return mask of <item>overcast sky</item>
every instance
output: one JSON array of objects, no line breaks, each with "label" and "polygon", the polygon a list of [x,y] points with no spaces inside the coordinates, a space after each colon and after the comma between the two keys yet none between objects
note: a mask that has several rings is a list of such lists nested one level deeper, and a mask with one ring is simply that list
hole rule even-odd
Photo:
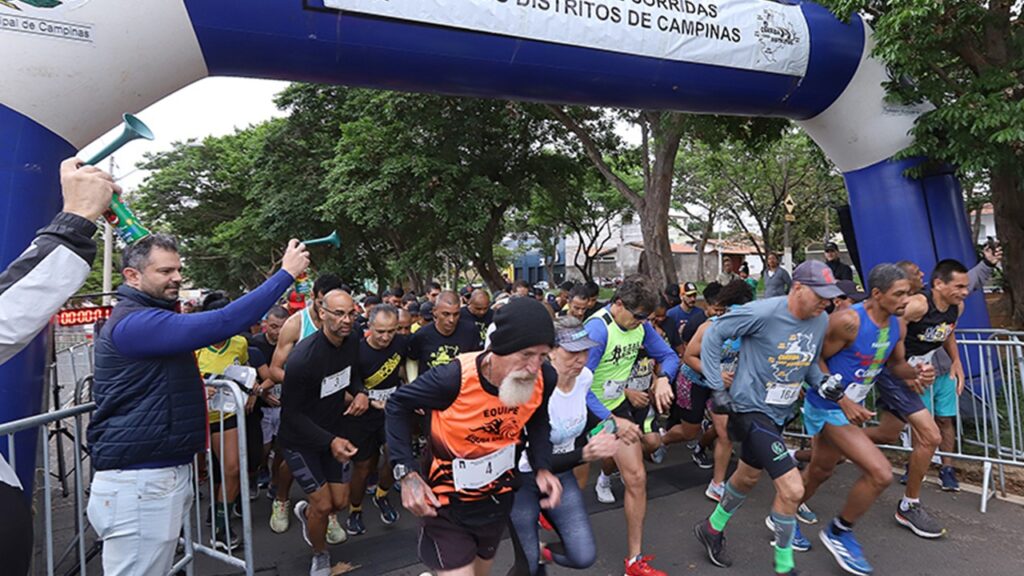
[{"label": "overcast sky", "polygon": [[[170,149],[172,142],[193,138],[200,139],[210,135],[218,136],[232,133],[236,127],[243,128],[282,114],[273,104],[273,95],[287,87],[287,82],[250,79],[218,77],[203,79],[171,95],[141,111],[132,111],[150,127],[155,136],[155,141],[136,140],[127,144],[115,153],[115,177],[124,178],[119,182],[128,190],[136,189],[146,174],[142,171],[135,171],[135,164],[141,161],[145,152],[161,153]],[[122,131],[120,125],[82,150],[81,156],[87,156],[115,138]],[[105,170],[109,168],[109,161],[105,159],[100,166]]]}]

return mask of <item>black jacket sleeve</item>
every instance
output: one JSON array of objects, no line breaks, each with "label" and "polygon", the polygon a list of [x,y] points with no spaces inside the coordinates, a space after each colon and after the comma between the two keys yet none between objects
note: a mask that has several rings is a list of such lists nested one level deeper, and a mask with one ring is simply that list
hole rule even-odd
[{"label": "black jacket sleeve", "polygon": [[583,463],[583,450],[589,440],[590,431],[603,421],[600,418],[588,409],[587,414],[587,421],[581,434],[576,438],[573,451],[561,454],[552,454],[551,461],[551,472],[557,474],[568,471]]},{"label": "black jacket sleeve", "polygon": [[80,288],[89,274],[96,252],[96,245],[92,238],[97,229],[95,224],[77,215],[62,212],[57,215],[50,225],[40,230],[30,246],[0,274],[0,340],[0,364],[17,354],[48,322],[70,296]]},{"label": "black jacket sleeve", "polygon": [[420,375],[415,381],[399,388],[388,400],[386,406],[386,436],[391,464],[403,464],[410,470],[418,470],[417,462],[412,452],[412,428],[416,409],[431,410],[443,410],[449,407],[457,397],[461,388],[461,363],[457,359],[447,365],[436,367]]}]

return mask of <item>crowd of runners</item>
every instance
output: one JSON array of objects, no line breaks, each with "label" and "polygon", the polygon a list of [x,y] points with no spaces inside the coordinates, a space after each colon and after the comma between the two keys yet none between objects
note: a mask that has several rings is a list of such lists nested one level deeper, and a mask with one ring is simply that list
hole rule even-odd
[{"label": "crowd of runners", "polygon": [[[926,286],[919,267],[910,262],[880,264],[868,272],[862,290],[849,280],[837,280],[830,262],[806,261],[788,275],[782,296],[755,299],[755,285],[740,278],[708,284],[700,295],[692,282],[659,290],[647,276],[627,276],[607,302],[599,302],[596,283],[566,283],[547,295],[521,281],[494,295],[477,286],[451,292],[434,283],[421,295],[398,290],[359,295],[330,273],[317,277],[305,307],[294,313],[275,305],[254,332],[197,350],[201,372],[217,372],[229,363],[249,363],[262,374],[248,409],[260,411],[254,436],[263,442],[262,460],[250,468],[255,486],[267,488],[273,503],[269,525],[278,534],[297,523],[312,552],[310,575],[330,574],[329,546],[365,533],[373,516],[385,527],[398,521],[401,507],[421,518],[418,559],[437,574],[488,574],[504,532],[510,531],[517,561],[512,573],[543,574],[547,563],[584,570],[595,562],[598,550],[583,499],[591,471],[598,473],[593,487],[598,503],[614,504],[621,482],[625,531],[624,574],[661,576],[643,542],[647,501],[646,462],[663,463],[672,444],[685,444],[695,465],[714,472],[705,494],[715,504],[692,531],[715,566],[731,566],[725,528],[765,471],[777,494],[763,522],[773,535],[775,574],[796,574],[794,552],[808,552],[814,545],[799,524],[819,524],[812,498],[844,459],[862,471],[843,504],[817,531],[821,545],[848,573],[865,575],[874,572],[853,529],[893,479],[892,465],[875,444],[896,443],[907,426],[914,446],[894,520],[922,538],[940,538],[946,532],[921,503],[921,483],[937,448],[952,440],[950,422],[965,381],[953,333],[965,297],[985,281],[1001,254],[990,251],[973,271],[950,259],[937,263]],[[791,448],[781,432],[797,418],[812,439],[810,451]],[[944,490],[959,490],[953,468],[945,461],[939,473]],[[219,309],[227,302],[215,292],[198,307],[203,311]],[[215,519],[218,546],[238,546],[222,537],[227,517]],[[555,532],[557,544],[542,544],[541,529]],[[293,506],[293,479],[303,495]],[[210,410],[211,434],[220,415]],[[227,494],[238,497],[237,478]],[[368,496],[374,513],[363,515]]]},{"label": "crowd of runners", "polygon": [[[511,532],[518,574],[543,574],[548,563],[583,570],[594,564],[599,550],[584,504],[590,474],[598,503],[623,501],[625,543],[601,542],[602,553],[622,554],[625,576],[662,576],[644,543],[648,465],[682,453],[714,474],[707,488],[708,514],[690,529],[713,565],[732,565],[725,534],[734,517],[760,522],[761,516],[736,514],[765,471],[776,494],[763,522],[774,538],[774,574],[797,574],[795,554],[816,546],[800,527],[817,523],[819,543],[847,573],[866,575],[874,572],[854,533],[867,510],[893,481],[892,466],[876,445],[895,443],[906,428],[914,444],[894,520],[920,538],[941,538],[946,531],[921,502],[921,484],[937,449],[952,446],[957,399],[966,384],[954,332],[966,295],[984,285],[1002,254],[991,247],[971,271],[955,260],[938,261],[927,280],[914,262],[881,263],[865,273],[862,290],[836,272],[836,258],[804,262],[789,274],[771,257],[772,297],[756,298],[754,283],[728,276],[699,290],[695,283],[658,287],[645,275],[627,276],[604,303],[596,283],[567,283],[547,294],[520,280],[493,294],[477,285],[449,291],[432,282],[421,295],[397,289],[366,295],[325,272],[309,288],[296,284],[311,263],[303,244],[291,240],[279,269],[264,284],[233,302],[217,291],[181,312],[182,265],[175,239],[154,233],[124,250],[117,306],[96,336],[94,397],[97,405],[87,435],[95,474],[88,504],[89,521],[102,541],[105,574],[158,574],[169,570],[192,494],[192,458],[209,444],[215,453],[213,497],[222,503],[208,520],[218,547],[231,551],[241,545],[229,528],[244,473],[274,500],[268,522],[274,534],[299,529],[311,553],[310,576],[328,576],[332,567],[329,546],[366,533],[370,524],[392,525],[404,510],[420,518],[418,559],[438,575],[488,575],[505,531]],[[102,195],[85,210],[66,210],[4,277],[6,289],[17,298],[24,274],[68,246],[86,263],[95,255],[86,250],[93,212],[106,205]],[[258,374],[247,391],[248,430],[239,429],[236,415],[202,391],[198,377],[227,373],[235,365],[248,365]],[[842,508],[817,516],[813,498],[843,460],[861,470]],[[101,171],[64,165],[65,184],[109,195],[114,186]],[[813,439],[809,451],[792,449],[782,430],[798,420]],[[939,471],[943,489],[960,489],[949,461]],[[252,462],[239,462],[237,446],[244,436]],[[554,531],[558,543],[541,544],[540,530]]]}]

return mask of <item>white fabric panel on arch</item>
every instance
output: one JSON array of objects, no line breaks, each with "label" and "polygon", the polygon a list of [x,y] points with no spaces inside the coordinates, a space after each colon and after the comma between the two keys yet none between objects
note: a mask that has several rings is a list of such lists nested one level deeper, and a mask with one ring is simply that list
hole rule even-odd
[{"label": "white fabric panel on arch", "polygon": [[324,0],[327,7],[354,12],[514,37],[665,59],[804,77],[808,66],[810,43],[808,26],[800,8],[764,0],[733,0],[725,2],[708,2],[704,0],[387,0]]},{"label": "white fabric panel on arch", "polygon": [[0,103],[38,122],[76,147],[81,148],[120,123],[122,113],[138,111],[180,88],[208,75],[204,59],[183,1],[110,0],[106,1],[65,0],[54,7],[38,7],[21,1],[16,5],[0,3],[0,43],[4,48],[4,56],[0,63]]}]

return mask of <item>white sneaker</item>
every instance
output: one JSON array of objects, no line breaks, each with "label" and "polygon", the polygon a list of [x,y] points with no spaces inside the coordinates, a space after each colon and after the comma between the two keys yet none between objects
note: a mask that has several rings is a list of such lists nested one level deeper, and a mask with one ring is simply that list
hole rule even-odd
[{"label": "white sneaker", "polygon": [[348,540],[348,534],[341,526],[337,519],[336,513],[328,516],[328,523],[326,531],[326,539],[327,543],[333,545],[343,543]]},{"label": "white sneaker", "polygon": [[616,500],[612,490],[610,477],[604,476],[599,476],[595,486],[596,495],[599,502],[605,504],[610,504],[615,503]]},{"label": "white sneaker", "polygon": [[275,533],[283,533],[287,531],[290,525],[289,512],[290,501],[280,501],[275,499],[272,503],[272,513],[270,519],[270,528]]},{"label": "white sneaker", "polygon": [[716,484],[712,479],[707,486],[705,493],[706,497],[716,502],[720,502],[725,492],[725,483]]},{"label": "white sneaker", "polygon": [[330,576],[332,567],[330,555],[327,551],[322,553],[315,554],[312,559],[310,571],[310,576]]}]

